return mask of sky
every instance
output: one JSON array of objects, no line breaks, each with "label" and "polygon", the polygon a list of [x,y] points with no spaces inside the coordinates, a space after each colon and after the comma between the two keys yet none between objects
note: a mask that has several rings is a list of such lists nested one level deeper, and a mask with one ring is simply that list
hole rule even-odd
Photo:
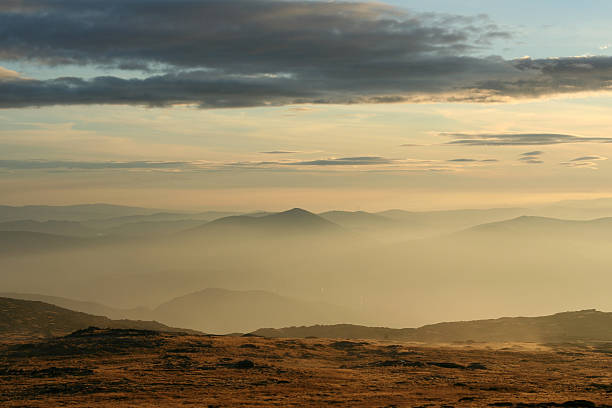
[{"label": "sky", "polygon": [[6,0],[0,4],[0,204],[66,204],[100,202],[177,209],[279,210],[298,206],[314,210],[341,209],[359,210],[476,208],[534,205],[561,200],[612,196],[612,134],[611,130],[612,32],[609,26],[612,4],[607,1],[432,1],[345,2],[319,1],[211,0]]}]

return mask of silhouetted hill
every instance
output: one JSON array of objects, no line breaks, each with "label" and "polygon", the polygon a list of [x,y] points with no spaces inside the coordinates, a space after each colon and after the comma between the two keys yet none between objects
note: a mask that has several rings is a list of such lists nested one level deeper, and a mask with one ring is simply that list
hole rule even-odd
[{"label": "silhouetted hill", "polygon": [[568,240],[575,239],[612,239],[612,218],[603,218],[591,220],[564,220],[552,218],[532,216],[523,216],[504,221],[479,225],[458,233],[464,236],[471,236],[473,237],[494,235],[508,238],[523,237],[538,238],[536,237],[546,236],[557,239],[564,239]]},{"label": "silhouetted hill", "polygon": [[280,327],[286,325],[324,323],[333,323],[352,320],[352,313],[345,309],[329,304],[303,301],[290,298],[263,291],[236,291],[221,289],[206,289],[201,291],[176,298],[157,307],[153,312],[155,319],[174,326],[187,327],[211,333],[225,333],[249,331],[259,327],[270,326]]},{"label": "silhouetted hill", "polygon": [[66,335],[75,331],[93,326],[105,328],[137,329],[175,332],[187,330],[173,328],[154,321],[112,320],[105,317],[92,315],[80,312],[76,312],[43,302],[6,298],[1,297],[0,302],[0,335],[7,337],[46,337]]},{"label": "silhouetted hill", "polygon": [[296,337],[300,338],[312,336],[316,337],[362,339],[385,339],[426,342],[464,342],[468,341],[487,342],[525,342],[558,343],[586,341],[612,341],[612,313],[606,313],[594,310],[585,310],[576,312],[567,312],[541,317],[520,317],[433,324],[417,328],[397,329],[348,325],[334,325],[328,326],[320,325],[308,327],[289,327],[281,329],[259,329],[251,334],[269,337]]},{"label": "silhouetted hill", "polygon": [[231,216],[218,219],[193,229],[188,232],[193,233],[199,233],[210,232],[221,233],[225,232],[230,233],[244,233],[291,234],[328,233],[340,233],[344,230],[339,226],[317,215],[302,209],[296,208],[287,211],[260,216]]},{"label": "silhouetted hill", "polygon": [[525,214],[527,210],[520,208],[496,208],[492,209],[472,209],[440,211],[414,212],[399,210],[389,210],[377,213],[377,214],[401,223],[408,228],[419,230],[442,233],[451,232],[481,224],[505,220]]},{"label": "silhouetted hill", "polygon": [[62,297],[37,294],[23,293],[16,293],[7,292],[0,293],[0,297],[7,298],[43,302],[74,311],[81,312],[97,316],[103,316],[112,319],[121,319],[152,320],[151,311],[145,308],[125,309],[119,309],[115,308],[95,302],[75,300]]},{"label": "silhouetted hill", "polygon": [[83,204],[81,205],[57,206],[0,206],[0,221],[8,221],[28,219],[37,221],[60,220],[82,221],[94,219],[107,218],[134,215],[141,215],[152,214],[161,211],[158,209],[153,209],[105,204]]},{"label": "silhouetted hill", "polygon": [[84,222],[84,225],[95,228],[102,229],[109,229],[119,227],[123,225],[138,223],[173,222],[178,222],[191,220],[200,222],[197,225],[220,218],[234,215],[236,213],[215,211],[207,211],[196,213],[172,212],[161,212],[150,214],[144,214],[130,215],[110,218],[92,219]]},{"label": "silhouetted hill", "polygon": [[78,222],[72,221],[58,221],[54,220],[46,221],[22,220],[18,220],[16,221],[8,221],[0,223],[0,231],[21,231],[42,233],[69,236],[89,237],[98,235],[97,230],[85,227]]}]

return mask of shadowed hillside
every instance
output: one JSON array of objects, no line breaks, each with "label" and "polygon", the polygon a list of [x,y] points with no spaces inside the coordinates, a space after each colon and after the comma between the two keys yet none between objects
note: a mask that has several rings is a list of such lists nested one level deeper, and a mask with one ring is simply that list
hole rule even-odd
[{"label": "shadowed hillside", "polygon": [[593,310],[559,313],[551,316],[506,318],[461,322],[439,323],[418,328],[396,329],[346,325],[299,327],[291,327],[280,329],[259,329],[252,334],[268,337],[280,337],[297,338],[311,337],[365,339],[383,339],[428,342],[463,342],[467,341],[488,342],[525,342],[558,343],[584,341],[612,341],[612,313],[606,313]]},{"label": "shadowed hillside", "polygon": [[66,309],[42,302],[7,298],[0,298],[0,335],[4,337],[46,337],[66,335],[72,332],[92,326],[107,328],[124,328],[176,332],[185,330],[173,328],[154,321],[112,320],[105,317],[87,314]]},{"label": "shadowed hillside", "polygon": [[149,309],[144,308],[124,309],[119,309],[95,302],[76,300],[62,297],[37,294],[23,293],[0,292],[0,297],[33,301],[37,301],[46,303],[74,311],[81,312],[97,316],[104,316],[113,319],[154,320]]}]

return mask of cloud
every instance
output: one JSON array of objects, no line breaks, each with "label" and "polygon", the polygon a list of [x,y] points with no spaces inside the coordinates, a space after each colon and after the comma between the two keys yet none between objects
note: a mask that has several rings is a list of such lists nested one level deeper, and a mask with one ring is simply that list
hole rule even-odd
[{"label": "cloud", "polygon": [[[478,146],[527,146],[565,144],[580,143],[612,143],[612,138],[604,137],[583,137],[571,135],[561,134],[531,133],[477,134],[456,133],[443,133],[440,135],[457,139],[445,143],[451,145]],[[529,152],[527,152],[536,156],[542,152]]]},{"label": "cloud", "polygon": [[532,157],[539,156],[545,153],[542,151],[530,151],[528,152],[522,153],[521,156],[526,157]]},{"label": "cloud", "polygon": [[520,161],[527,164],[542,164],[545,162],[540,159],[540,156],[544,154],[544,152],[542,151],[531,151],[523,153],[522,153],[518,159]]},{"label": "cloud", "polygon": [[261,152],[259,153],[266,154],[270,154],[274,155],[278,154],[280,155],[287,154],[291,154],[300,153],[297,151],[290,151],[277,150],[273,151],[267,151]]},{"label": "cloud", "polygon": [[0,168],[13,170],[64,169],[97,170],[102,169],[172,169],[189,164],[186,162],[147,161],[133,161],[123,162],[111,161],[101,162],[69,161],[26,160],[0,160]]},{"label": "cloud", "polygon": [[473,163],[477,162],[481,163],[494,162],[498,162],[498,160],[496,159],[483,159],[463,158],[458,158],[454,159],[450,159],[446,161],[448,162],[463,163]]},{"label": "cloud", "polygon": [[337,157],[306,160],[238,161],[240,162],[199,160],[191,161],[78,161],[56,160],[0,160],[0,170],[19,171],[45,171],[49,172],[74,171],[135,170],[173,172],[193,172],[222,171],[230,169],[242,170],[311,171],[315,169],[321,169],[340,171],[412,171],[420,171],[453,172],[475,167],[482,163],[497,162],[497,159],[451,160],[445,163],[438,160],[398,158],[387,158],[379,156],[354,156],[352,157]]},{"label": "cloud", "polygon": [[584,156],[575,158],[565,162],[563,162],[560,164],[567,167],[580,168],[588,168],[596,170],[598,168],[596,161],[603,161],[609,159],[606,157],[595,155],[590,155],[588,156]]},{"label": "cloud", "polygon": [[578,92],[610,90],[612,82],[612,57],[600,56],[506,60],[500,57],[482,57],[493,42],[510,39],[512,34],[482,15],[471,17],[432,13],[416,13],[381,3],[263,0],[104,0],[5,0],[0,5],[0,60],[64,68],[67,73],[72,66],[90,67],[96,72],[118,69],[136,74],[119,77],[103,76],[92,78],[63,77],[43,80],[27,79],[12,75],[9,80],[0,80],[0,108],[84,104],[126,104],[152,106],[188,104],[209,108],[295,105],[417,102],[496,102]]},{"label": "cloud", "polygon": [[203,108],[297,104],[418,102],[435,100],[458,101],[488,101],[507,97],[533,96],[567,91],[568,80],[576,82],[572,91],[604,88],[609,74],[609,61],[604,58],[581,61],[520,59],[510,61],[497,57],[479,57],[492,42],[509,39],[513,35],[482,15],[471,17],[431,13],[415,13],[379,3],[259,0],[150,0],[108,0],[101,2],[74,0],[13,0],[4,2],[0,8],[0,59],[58,67],[76,65],[159,73],[143,79],[130,79],[104,76],[88,80],[81,78],[60,78],[1,86],[0,94],[11,92],[14,98],[4,97],[0,106],[10,107],[64,104],[132,104],[160,106],[184,103],[195,104]]},{"label": "cloud", "polygon": [[541,160],[528,157],[521,157],[523,158],[519,158],[518,160],[524,163],[531,164],[542,164],[545,162]]},{"label": "cloud", "polygon": [[605,160],[607,160],[607,158],[600,156],[592,155],[594,156],[584,156],[576,158],[569,160],[572,162],[594,161]]},{"label": "cloud", "polygon": [[296,161],[287,164],[293,165],[314,166],[357,166],[370,165],[391,164],[395,162],[395,160],[385,158],[376,156],[363,156],[361,157],[348,157],[340,158],[322,159],[307,161]]},{"label": "cloud", "polygon": [[21,78],[21,76],[18,72],[4,68],[4,67],[0,66],[0,81],[12,80],[16,80]]}]

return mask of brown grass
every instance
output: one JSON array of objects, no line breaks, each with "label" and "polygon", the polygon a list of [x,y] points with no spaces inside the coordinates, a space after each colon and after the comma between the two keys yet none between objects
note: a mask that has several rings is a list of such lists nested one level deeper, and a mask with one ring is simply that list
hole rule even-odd
[{"label": "brown grass", "polygon": [[[461,345],[430,346],[376,341],[343,341],[324,339],[280,339],[220,337],[149,333],[124,333],[101,331],[92,336],[39,341],[34,343],[7,341],[0,345],[0,406],[54,407],[59,406],[117,407],[140,406],[205,406],[278,407],[329,406],[485,407],[491,404],[543,404],[538,407],[559,406],[567,401],[588,400],[591,404],[565,406],[607,406],[612,400],[612,349],[609,344],[589,345],[537,346],[533,344]],[[479,363],[478,369],[465,368],[474,363]],[[246,363],[236,364],[247,359],[255,366]]]}]

